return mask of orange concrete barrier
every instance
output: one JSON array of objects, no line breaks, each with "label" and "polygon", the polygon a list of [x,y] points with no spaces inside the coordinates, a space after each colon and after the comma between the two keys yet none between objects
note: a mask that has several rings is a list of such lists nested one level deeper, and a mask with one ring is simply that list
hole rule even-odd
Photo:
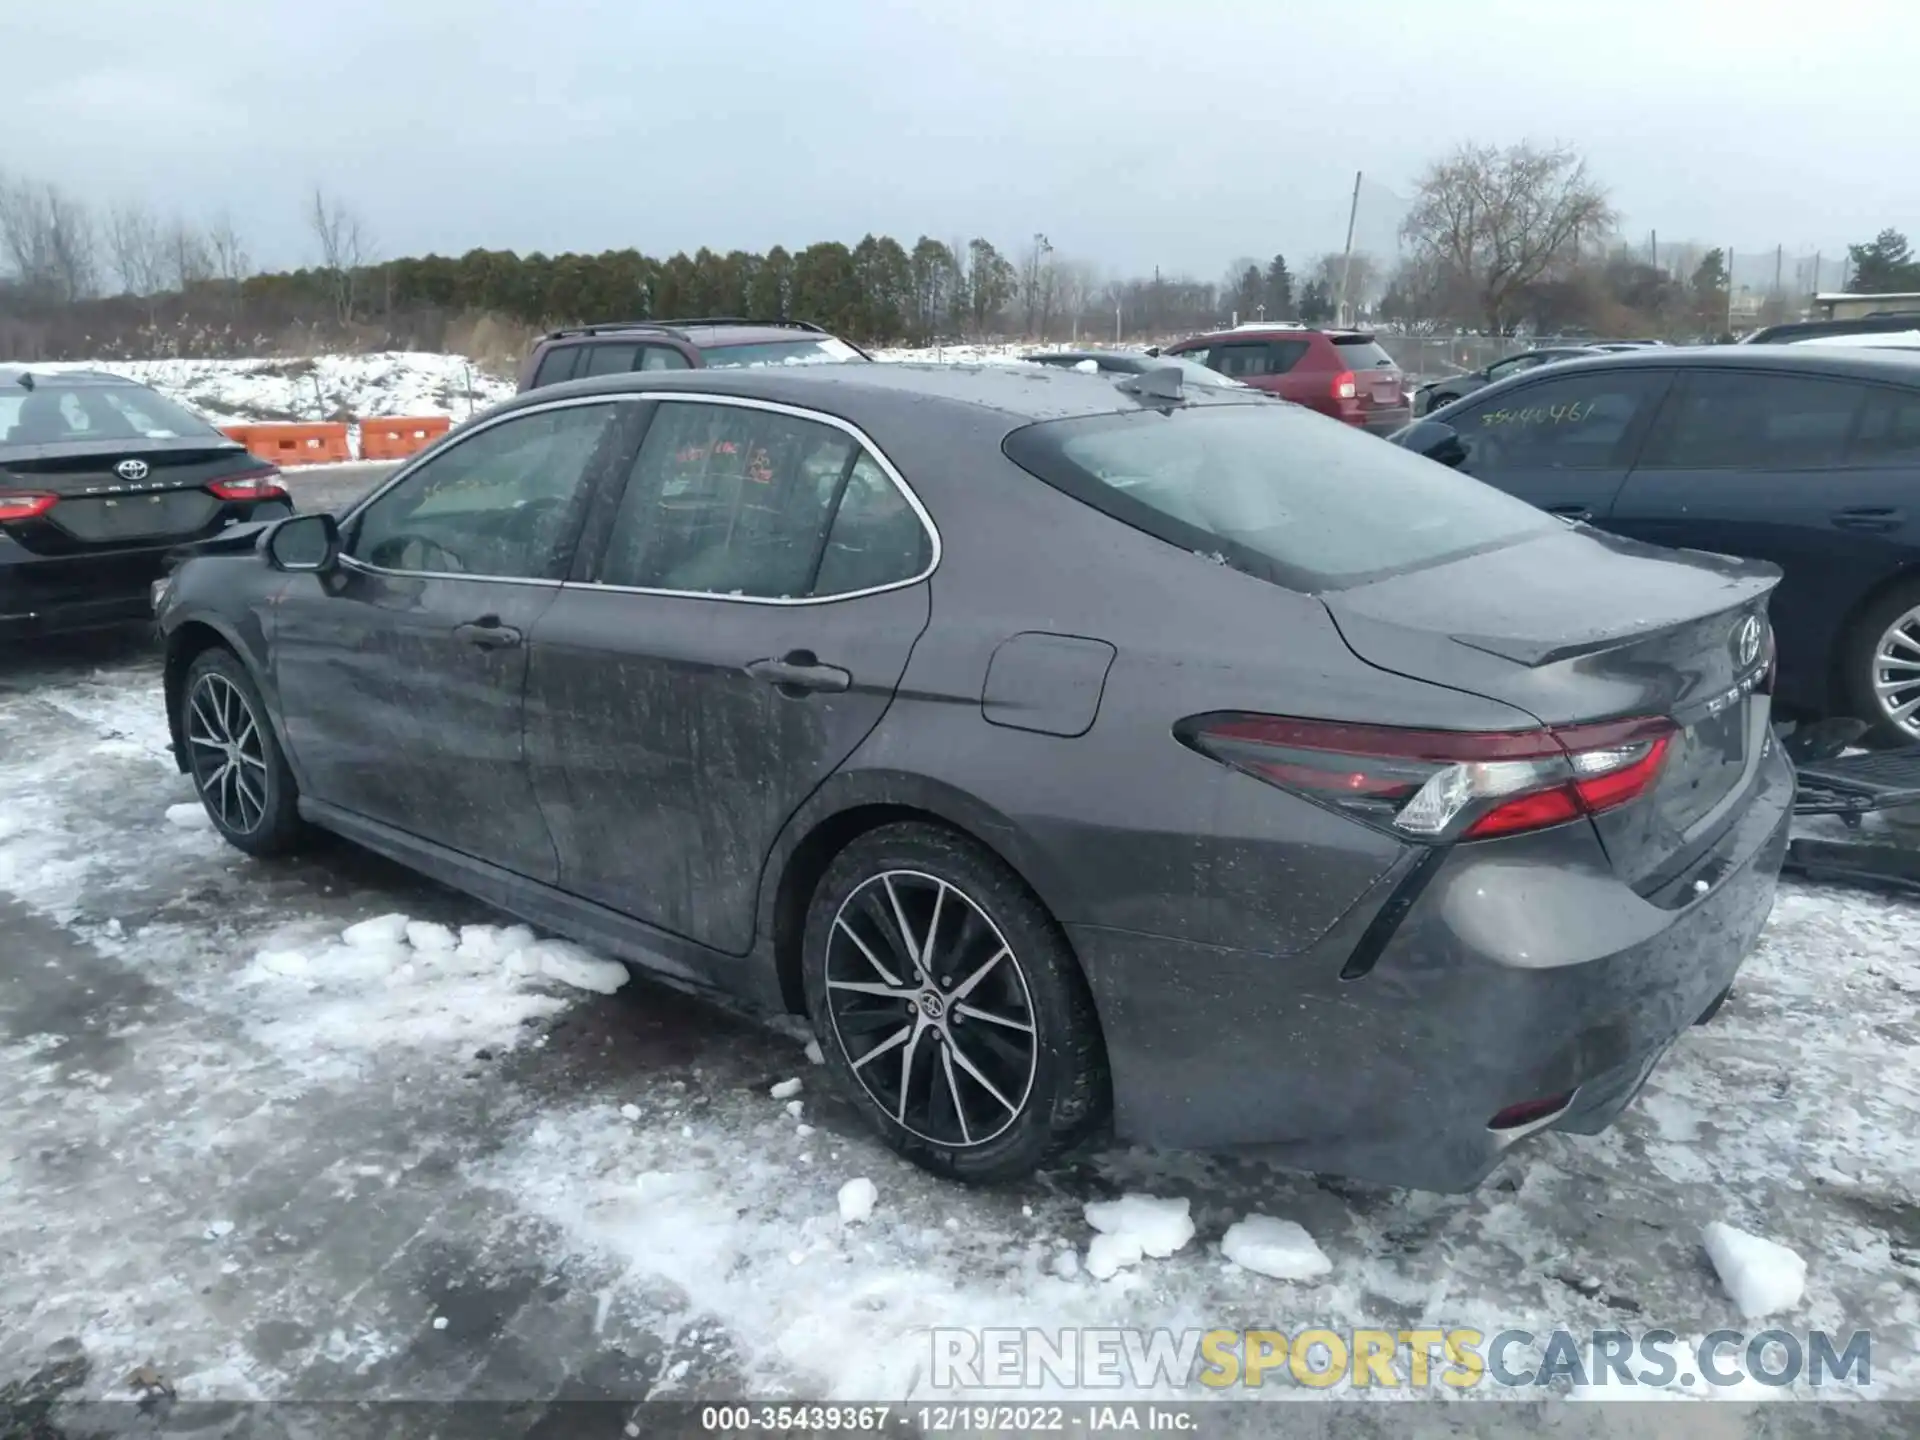
[{"label": "orange concrete barrier", "polygon": [[360,438],[360,458],[364,460],[397,460],[413,455],[449,430],[452,422],[445,416],[373,419],[361,421]]},{"label": "orange concrete barrier", "polygon": [[260,423],[222,427],[223,433],[242,444],[253,456],[281,466],[348,461],[354,459],[348,441],[348,426],[340,423]]}]

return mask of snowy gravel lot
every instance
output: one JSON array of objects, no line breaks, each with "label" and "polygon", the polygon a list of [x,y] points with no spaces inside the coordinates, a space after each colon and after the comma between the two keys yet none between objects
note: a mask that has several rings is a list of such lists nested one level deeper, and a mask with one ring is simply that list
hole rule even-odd
[{"label": "snowy gravel lot", "polygon": [[[765,1029],[612,968],[340,844],[276,865],[248,860],[219,843],[166,754],[157,662],[140,637],[26,651],[0,666],[0,1324],[0,1387],[65,1356],[82,1395],[118,1394],[133,1368],[150,1364],[187,1398],[934,1397],[927,1385],[931,1326],[1028,1326],[1601,1328],[1872,1330],[1875,1398],[1920,1398],[1920,1070],[1920,905],[1789,884],[1729,1006],[1681,1042],[1621,1124],[1605,1136],[1537,1138],[1466,1198],[1391,1191],[1293,1175],[1255,1160],[1097,1151],[1013,1190],[957,1191],[892,1160],[829,1095],[797,1036]],[[1790,1246],[1808,1265],[1804,1299],[1765,1321],[1743,1321],[1703,1250],[1702,1228],[1719,1219]],[[1089,1205],[1132,1194],[1187,1201],[1194,1234],[1165,1258],[1130,1259],[1130,1241],[1105,1241],[1091,1278]],[[1224,1259],[1228,1229],[1257,1215],[1300,1225],[1321,1251],[1293,1282],[1267,1278]],[[1300,1250],[1291,1227],[1251,1224],[1226,1245],[1244,1259]],[[315,476],[314,502],[338,504],[367,480]],[[1265,1396],[1318,1396],[1281,1379]]]}]

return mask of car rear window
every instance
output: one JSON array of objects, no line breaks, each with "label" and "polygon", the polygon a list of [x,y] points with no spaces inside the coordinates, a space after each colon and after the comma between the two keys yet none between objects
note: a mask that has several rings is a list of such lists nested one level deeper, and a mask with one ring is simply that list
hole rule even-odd
[{"label": "car rear window", "polygon": [[1521,501],[1439,464],[1297,407],[1268,405],[1213,404],[1110,414],[1030,425],[1009,435],[1003,449],[1015,463],[1056,488],[1140,530],[1303,593],[1341,588],[1550,532],[1559,523]]},{"label": "car rear window", "polygon": [[114,441],[184,438],[218,438],[218,433],[207,421],[152,390],[136,384],[62,384],[58,376],[37,376],[33,390],[10,384],[0,391],[0,443],[28,445],[99,440]]},{"label": "car rear window", "polygon": [[564,345],[551,348],[542,358],[533,382],[535,388],[563,382],[573,377],[583,347],[576,345]]},{"label": "car rear window", "polygon": [[1332,336],[1333,342],[1338,349],[1342,362],[1353,370],[1398,368],[1391,355],[1370,336]]},{"label": "car rear window", "polygon": [[853,347],[831,336],[811,340],[730,345],[705,348],[702,353],[708,368],[733,368],[787,364],[832,363],[861,360],[863,356]]}]

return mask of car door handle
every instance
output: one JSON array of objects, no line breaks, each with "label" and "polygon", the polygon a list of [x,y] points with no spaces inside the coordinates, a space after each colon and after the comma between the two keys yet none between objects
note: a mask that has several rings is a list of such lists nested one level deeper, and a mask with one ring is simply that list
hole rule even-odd
[{"label": "car door handle", "polygon": [[849,672],[841,668],[820,663],[811,651],[793,651],[778,659],[764,659],[751,662],[745,667],[747,673],[755,678],[776,686],[784,692],[793,694],[820,691],[839,693],[850,689],[852,678]]},{"label": "car door handle", "polygon": [[1547,507],[1550,513],[1560,517],[1582,522],[1591,521],[1593,515],[1589,507],[1577,504],[1566,504]]},{"label": "car door handle", "polygon": [[455,640],[486,650],[507,649],[519,647],[524,637],[520,630],[502,624],[497,616],[486,616],[476,621],[456,626],[453,632]]},{"label": "car door handle", "polygon": [[1892,507],[1854,507],[1833,512],[1830,518],[1833,525],[1839,528],[1861,531],[1882,532],[1899,529],[1906,521],[1902,511]]}]

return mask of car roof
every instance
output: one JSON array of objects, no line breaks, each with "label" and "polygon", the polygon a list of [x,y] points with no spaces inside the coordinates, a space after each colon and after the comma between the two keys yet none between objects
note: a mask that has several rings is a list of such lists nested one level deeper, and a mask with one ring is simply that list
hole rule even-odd
[{"label": "car roof", "polygon": [[1564,361],[1553,368],[1557,377],[1594,369],[1649,368],[1704,368],[1827,374],[1848,378],[1889,380],[1907,383],[1920,382],[1920,354],[1902,350],[1876,350],[1798,344],[1774,346],[1719,345],[1715,346],[1638,348]]},{"label": "car roof", "polygon": [[[1037,364],[954,364],[897,362],[855,366],[830,364],[634,372],[570,381],[525,392],[500,408],[526,408],[578,395],[684,391],[786,404],[835,414],[859,424],[896,420],[931,407],[1012,421],[1005,430],[1040,421],[1138,410],[1155,402],[1120,388],[1115,376]],[[1249,392],[1197,385],[1183,388],[1183,400],[1194,404],[1251,403],[1257,396]]]},{"label": "car roof", "polygon": [[138,386],[140,382],[109,372],[81,369],[49,369],[30,365],[9,364],[0,366],[0,384],[18,385],[22,377],[30,375],[36,385],[58,382],[63,385],[117,385]]},{"label": "car roof", "polygon": [[542,338],[548,344],[576,344],[610,340],[630,340],[653,333],[690,342],[699,348],[722,348],[729,345],[761,343],[798,342],[835,338],[817,326],[801,323],[760,322],[716,317],[681,320],[611,322],[557,330]]}]

